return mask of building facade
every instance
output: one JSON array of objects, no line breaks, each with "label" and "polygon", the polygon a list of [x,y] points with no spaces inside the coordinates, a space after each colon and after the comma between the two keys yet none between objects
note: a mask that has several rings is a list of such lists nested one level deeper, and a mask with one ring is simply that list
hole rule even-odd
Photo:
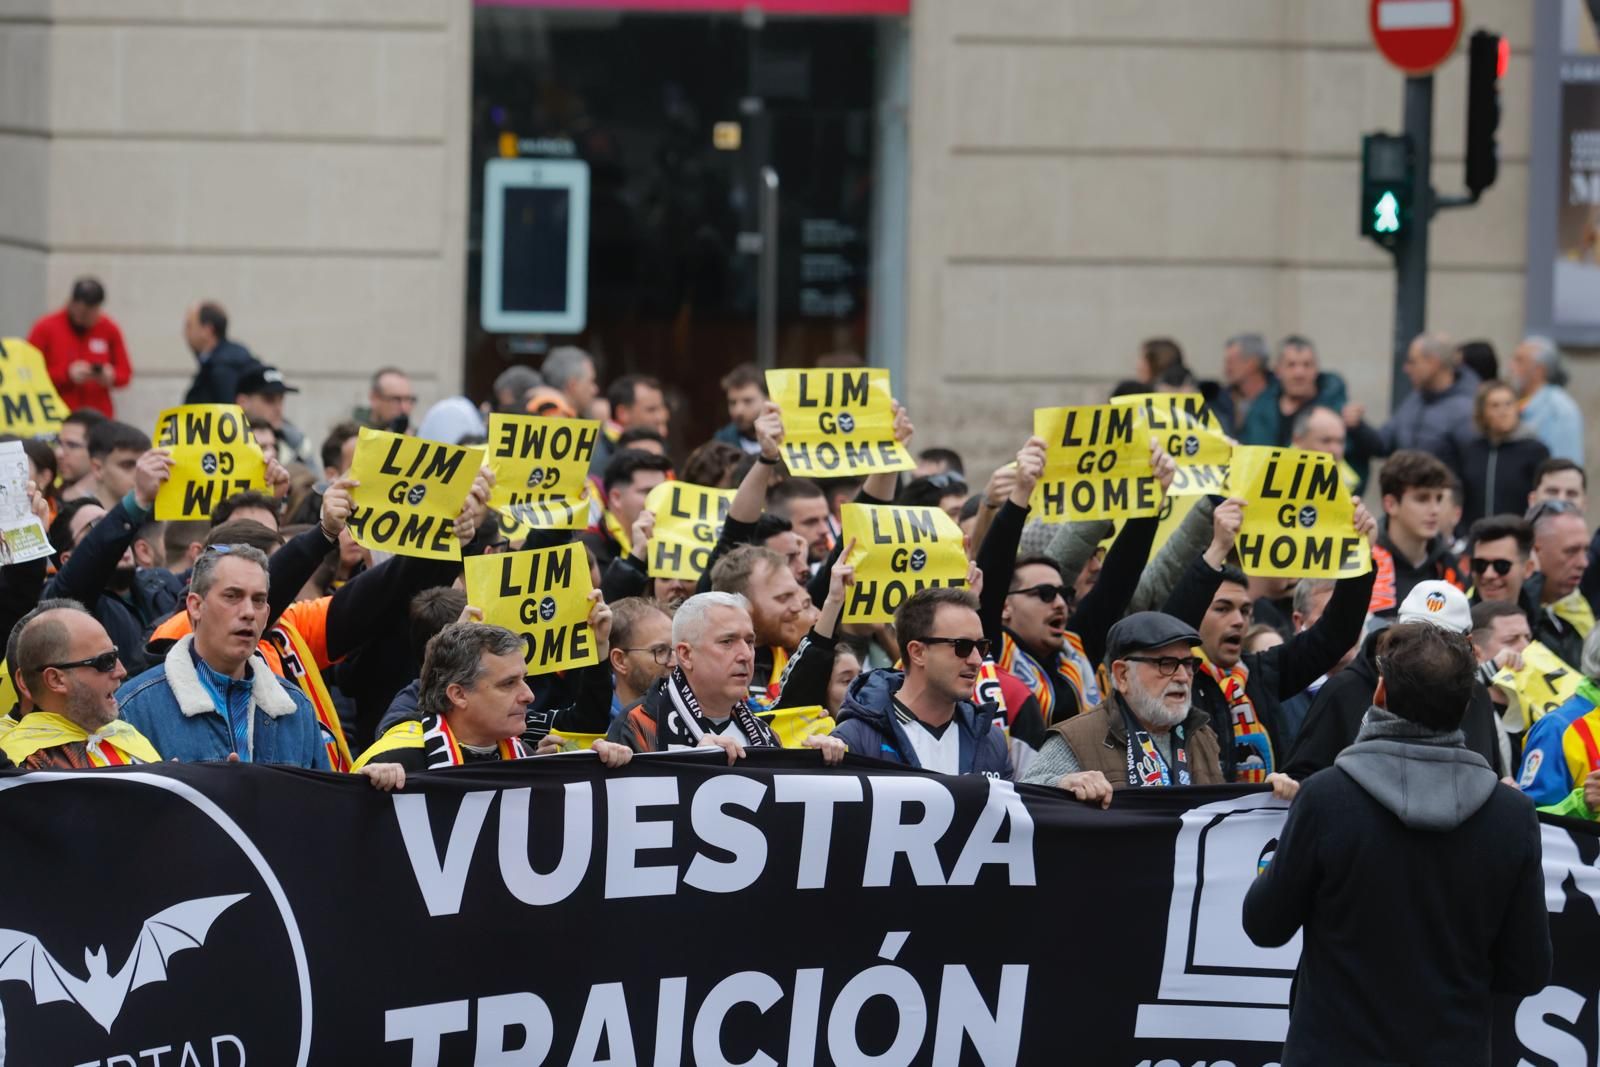
[{"label": "building facade", "polygon": [[[514,144],[566,142],[589,163],[595,203],[588,324],[575,339],[596,349],[609,376],[634,369],[682,381],[684,447],[716,426],[716,374],[758,350],[761,312],[758,185],[761,165],[782,173],[774,358],[784,366],[857,356],[891,368],[919,423],[984,470],[1016,449],[1027,407],[1094,401],[1129,370],[1142,337],[1176,337],[1198,374],[1215,375],[1227,335],[1306,333],[1378,418],[1388,405],[1394,282],[1389,257],[1356,234],[1360,134],[1401,125],[1402,78],[1373,51],[1359,0],[1237,0],[1201,5],[1149,0],[909,0],[796,19],[703,0],[675,13],[624,11],[626,4],[473,4],[461,0],[0,0],[0,333],[19,336],[85,272],[102,277],[137,368],[120,409],[141,426],[178,398],[194,367],[179,330],[186,305],[210,297],[229,307],[235,335],[302,388],[290,416],[316,439],[364,393],[367,375],[386,363],[409,370],[425,403],[465,388],[476,397],[506,362],[534,362],[554,337],[498,337],[480,328],[478,278],[483,166]],[[1467,21],[1509,37],[1499,180],[1478,206],[1434,220],[1428,322],[1460,339],[1488,338],[1505,358],[1525,328],[1532,5],[1522,0],[1475,0]],[[1466,62],[1458,55],[1436,77],[1434,183],[1442,193],[1460,190]],[[1600,372],[1574,359],[1574,390],[1588,407],[1600,400]]]}]

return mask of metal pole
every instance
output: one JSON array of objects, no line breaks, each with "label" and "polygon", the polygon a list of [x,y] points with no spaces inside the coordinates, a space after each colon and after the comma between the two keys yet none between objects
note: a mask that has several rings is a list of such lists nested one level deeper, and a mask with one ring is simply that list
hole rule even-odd
[{"label": "metal pole", "polygon": [[762,166],[760,173],[761,184],[759,217],[761,238],[761,257],[759,266],[757,322],[757,352],[759,369],[776,369],[777,347],[778,248],[779,176],[771,166]]},{"label": "metal pole", "polygon": [[1411,142],[1413,157],[1412,223],[1408,233],[1395,250],[1397,281],[1393,360],[1392,411],[1410,391],[1410,383],[1402,371],[1410,341],[1425,329],[1429,228],[1434,211],[1434,200],[1431,182],[1431,143],[1433,76],[1406,78],[1404,102],[1404,129]]}]

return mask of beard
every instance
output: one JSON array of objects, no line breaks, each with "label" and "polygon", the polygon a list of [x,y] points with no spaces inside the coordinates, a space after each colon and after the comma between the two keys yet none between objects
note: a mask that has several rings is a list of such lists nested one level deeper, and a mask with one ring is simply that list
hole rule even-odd
[{"label": "beard", "polygon": [[1184,721],[1188,716],[1190,710],[1187,701],[1182,707],[1175,709],[1168,705],[1160,693],[1151,693],[1137,689],[1131,688],[1124,696],[1136,718],[1145,726],[1161,730],[1168,730]]}]

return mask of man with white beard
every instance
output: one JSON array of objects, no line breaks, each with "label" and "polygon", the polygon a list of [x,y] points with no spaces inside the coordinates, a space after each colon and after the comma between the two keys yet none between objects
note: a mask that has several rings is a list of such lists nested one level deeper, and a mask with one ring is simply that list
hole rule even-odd
[{"label": "man with white beard", "polygon": [[[1113,790],[1130,788],[1222,784],[1219,744],[1207,713],[1191,706],[1192,683],[1200,663],[1193,650],[1200,642],[1199,633],[1175,617],[1157,612],[1138,612],[1115,623],[1107,637],[1106,655],[1113,691],[1110,698],[1092,711],[1055,724],[1026,772],[1023,782],[1057,786],[1080,800],[1109,806]],[[1268,779],[1280,796],[1292,796],[1295,784],[1281,774]]]}]

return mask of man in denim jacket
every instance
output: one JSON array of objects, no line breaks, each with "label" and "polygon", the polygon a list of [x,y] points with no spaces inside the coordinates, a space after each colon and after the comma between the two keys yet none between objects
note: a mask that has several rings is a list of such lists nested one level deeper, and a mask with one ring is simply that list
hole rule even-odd
[{"label": "man in denim jacket", "polygon": [[136,726],[166,758],[186,761],[224,760],[278,764],[325,770],[329,768],[313,707],[299,689],[274,675],[256,651],[268,618],[268,558],[258,549],[244,545],[213,545],[195,564],[186,603],[194,631],[174,644],[163,662],[124,684],[116,694],[124,719]]}]

